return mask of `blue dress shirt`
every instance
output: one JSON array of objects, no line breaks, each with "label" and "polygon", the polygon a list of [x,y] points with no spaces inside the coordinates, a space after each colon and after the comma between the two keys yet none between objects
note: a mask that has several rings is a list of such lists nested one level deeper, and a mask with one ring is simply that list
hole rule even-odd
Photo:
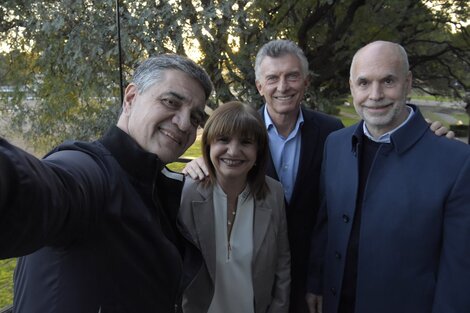
[{"label": "blue dress shirt", "polygon": [[299,165],[301,142],[301,135],[300,128],[304,121],[302,111],[299,109],[299,115],[295,126],[287,138],[279,134],[274,124],[267,111],[267,107],[265,105],[264,113],[264,117],[269,139],[269,147],[276,172],[284,190],[285,195],[287,202],[290,202],[294,187]]}]

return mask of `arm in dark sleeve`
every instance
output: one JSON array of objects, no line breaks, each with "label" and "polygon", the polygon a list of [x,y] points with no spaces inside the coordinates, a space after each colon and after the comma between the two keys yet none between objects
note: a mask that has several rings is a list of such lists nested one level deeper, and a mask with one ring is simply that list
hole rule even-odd
[{"label": "arm in dark sleeve", "polygon": [[7,205],[8,201],[13,197],[13,193],[9,187],[16,184],[17,178],[13,170],[12,164],[6,156],[2,153],[0,153],[0,220],[1,218],[2,208]]},{"label": "arm in dark sleeve", "polygon": [[446,201],[445,206],[443,220],[443,229],[440,260],[436,281],[434,300],[432,311],[434,313],[461,312],[468,312],[470,309],[470,298],[467,293],[470,288],[470,246],[469,242],[470,238],[470,194],[469,190],[470,182],[470,156],[462,165],[459,175]]},{"label": "arm in dark sleeve", "polygon": [[327,154],[325,148],[323,159],[320,181],[320,187],[319,189],[321,202],[319,210],[317,214],[315,226],[311,236],[310,252],[308,273],[307,282],[307,292],[317,295],[321,295],[323,286],[323,273],[324,261],[326,250],[326,245],[328,237],[327,230],[327,225],[328,219],[327,212],[327,208],[324,178],[325,180],[325,165]]},{"label": "arm in dark sleeve", "polygon": [[317,222],[313,232],[312,233],[308,273],[307,284],[307,291],[314,294],[318,295],[322,294],[323,276],[323,266],[326,247],[327,237],[327,221],[326,206],[322,204],[319,211],[317,218]]},{"label": "arm in dark sleeve", "polygon": [[92,156],[84,152],[69,150],[52,153],[46,160],[40,160],[5,141],[0,139],[0,259],[28,254],[45,245],[65,244],[84,235],[96,221],[99,210],[103,207],[106,193],[106,169]]}]

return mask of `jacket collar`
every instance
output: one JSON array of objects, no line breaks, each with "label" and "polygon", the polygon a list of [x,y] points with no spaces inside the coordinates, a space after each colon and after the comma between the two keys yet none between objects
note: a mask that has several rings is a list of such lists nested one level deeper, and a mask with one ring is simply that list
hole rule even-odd
[{"label": "jacket collar", "polygon": [[[201,198],[192,202],[192,213],[195,223],[197,235],[198,234],[201,252],[204,256],[208,270],[213,280],[215,280],[215,239],[215,228],[214,223],[208,223],[208,221],[214,221],[213,194],[213,186],[209,186],[199,183],[197,187],[197,191]],[[271,219],[272,209],[266,204],[266,199],[260,200],[255,199],[254,210],[254,223],[255,223],[253,231],[253,260],[256,260],[259,252],[264,241]]]},{"label": "jacket collar", "polygon": [[99,141],[108,149],[124,170],[132,176],[138,178],[141,180],[153,180],[157,172],[159,172],[164,168],[164,164],[158,159],[157,155],[148,152],[139,147],[137,143],[126,133],[116,126],[112,126],[108,131]]},{"label": "jacket collar", "polygon": [[[421,113],[419,109],[414,105],[408,104],[415,112],[412,118],[404,125],[396,131],[391,135],[391,146],[394,151],[398,154],[403,153],[413,146],[424,134],[429,128],[427,123]],[[363,125],[364,121],[360,121],[359,123],[354,126],[355,128],[352,137],[352,144],[351,148],[353,153],[357,153],[357,145],[362,143],[363,131]]]}]

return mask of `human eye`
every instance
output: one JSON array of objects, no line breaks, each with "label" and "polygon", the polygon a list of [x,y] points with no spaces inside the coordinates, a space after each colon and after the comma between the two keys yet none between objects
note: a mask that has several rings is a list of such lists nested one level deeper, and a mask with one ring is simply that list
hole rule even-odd
[{"label": "human eye", "polygon": [[251,138],[242,138],[241,141],[242,144],[245,145],[250,145],[254,143],[254,140]]},{"label": "human eye", "polygon": [[218,136],[216,139],[217,142],[222,143],[228,143],[230,140],[231,139],[227,136]]},{"label": "human eye", "polygon": [[300,73],[296,73],[298,72],[294,73],[290,73],[287,77],[287,80],[291,81],[295,81],[299,80],[300,76]]},{"label": "human eye", "polygon": [[361,87],[364,87],[368,85],[368,81],[364,79],[360,79],[359,81],[358,79],[357,85]]},{"label": "human eye", "polygon": [[162,104],[167,108],[176,110],[180,108],[181,107],[181,103],[179,100],[171,98],[172,97],[163,97],[165,98],[160,98],[159,101]]},{"label": "human eye", "polygon": [[394,78],[392,77],[387,77],[384,81],[385,85],[388,85],[389,86],[394,84],[395,82]]},{"label": "human eye", "polygon": [[269,83],[274,83],[278,81],[278,77],[273,75],[270,75],[266,77],[266,82]]}]

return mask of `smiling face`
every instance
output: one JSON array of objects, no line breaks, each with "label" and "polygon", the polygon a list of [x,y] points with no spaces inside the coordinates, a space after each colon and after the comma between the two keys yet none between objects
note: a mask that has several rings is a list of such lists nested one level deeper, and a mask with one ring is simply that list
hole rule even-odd
[{"label": "smiling face", "polygon": [[162,162],[169,163],[174,161],[183,154],[190,145],[195,141],[197,128],[204,118],[205,94],[199,82],[179,70],[165,70],[163,79],[155,83],[140,94],[136,85],[132,83],[126,88],[123,111],[117,125],[134,139],[142,149],[157,155]]},{"label": "smiling face", "polygon": [[248,183],[252,194],[261,199],[266,195],[267,190],[265,178],[265,171],[268,158],[268,138],[266,128],[258,112],[252,106],[236,101],[221,104],[210,116],[205,126],[201,139],[202,155],[208,168],[209,178],[204,183],[210,185],[219,184],[224,191],[241,192]]},{"label": "smiling face", "polygon": [[375,42],[366,46],[359,51],[354,58],[351,66],[350,85],[354,106],[357,112],[365,122],[370,133],[376,138],[392,130],[400,125],[407,118],[408,112],[406,108],[406,98],[411,88],[412,77],[407,68],[406,61],[406,54],[400,50],[398,45],[388,42]]},{"label": "smiling face", "polygon": [[210,146],[210,158],[211,162],[214,167],[217,179],[221,185],[231,184],[238,185],[246,184],[249,171],[252,169],[256,161],[257,155],[257,145],[254,139],[250,138],[246,138],[236,135],[234,136],[221,136],[214,139]]},{"label": "smiling face", "polygon": [[291,115],[296,117],[300,107],[301,102],[303,98],[305,90],[308,85],[308,79],[302,71],[301,63],[298,57],[294,54],[289,53],[275,58],[267,56],[261,62],[259,68],[259,77],[256,83],[257,88],[260,94],[264,97],[267,104],[268,111],[271,117],[275,117],[275,115]]}]

